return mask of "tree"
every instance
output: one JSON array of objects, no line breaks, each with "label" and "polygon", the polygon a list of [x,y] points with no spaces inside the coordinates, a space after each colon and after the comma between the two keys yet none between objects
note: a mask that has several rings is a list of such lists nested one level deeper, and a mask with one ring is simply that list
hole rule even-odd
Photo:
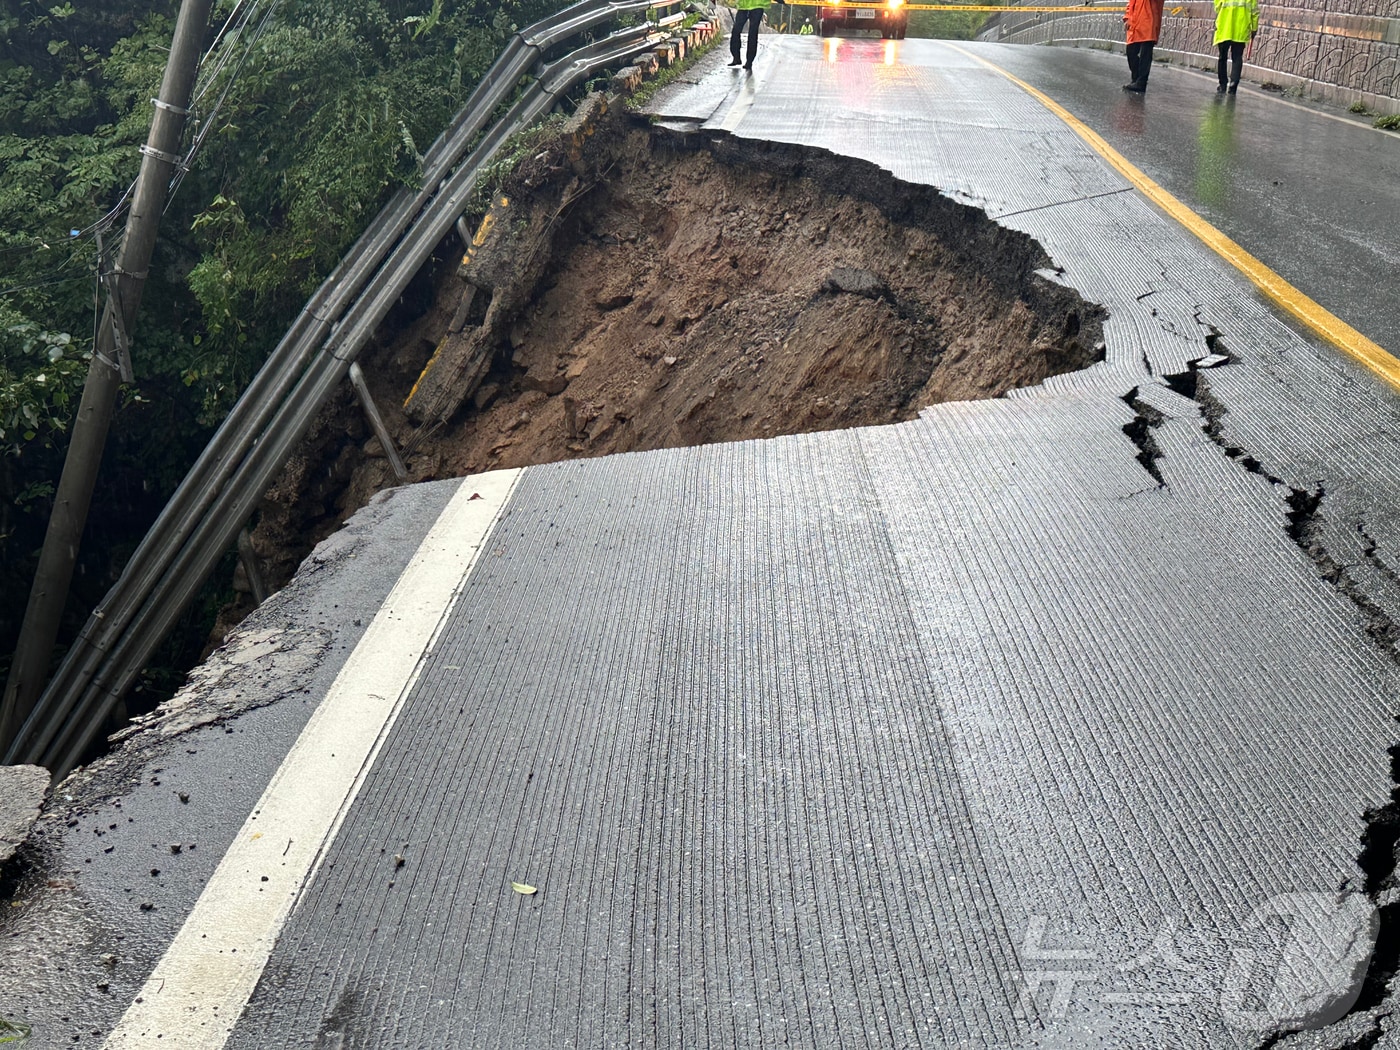
[{"label": "tree", "polygon": [[986,12],[930,11],[910,12],[909,35],[930,38],[972,40],[990,15]]},{"label": "tree", "polygon": [[[114,580],[131,548],[295,313],[397,186],[417,183],[421,152],[463,103],[513,30],[564,4],[549,0],[447,6],[442,0],[282,0],[270,21],[221,38],[231,61],[201,82],[195,116],[204,146],[167,210],[134,336],[135,384],[127,389],[116,420],[69,611],[75,626]],[[0,163],[7,174],[0,188],[0,585],[7,594],[26,594],[70,420],[92,345],[101,224],[134,179],[178,5],[174,0],[133,0],[114,12],[106,5],[0,0]],[[12,649],[20,602],[0,608],[0,655]],[[236,12],[236,0],[219,0],[216,23]],[[118,224],[102,238],[109,263]]]}]

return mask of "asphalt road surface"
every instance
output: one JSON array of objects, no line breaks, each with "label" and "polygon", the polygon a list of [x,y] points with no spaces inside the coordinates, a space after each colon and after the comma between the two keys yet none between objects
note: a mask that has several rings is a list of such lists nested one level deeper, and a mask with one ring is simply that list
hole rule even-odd
[{"label": "asphalt road surface", "polygon": [[[1388,383],[1312,337],[999,66],[1055,97],[1159,183],[1354,327],[1394,349],[1395,318],[1378,289],[1393,287],[1398,243],[1394,139],[1246,90],[1224,110],[1198,75],[1161,68],[1146,99],[1122,98],[1120,60],[1097,52],[767,36],[753,77],[725,67],[722,48],[651,103],[656,117],[695,134],[804,144],[864,158],[979,208],[1042,242],[1066,282],[1108,309],[1103,363],[1000,400],[939,406],[907,424],[573,462],[398,490],[360,514],[241,630],[176,706],[63,787],[38,842],[39,862],[0,929],[7,950],[0,1013],[32,1023],[38,1047],[1251,1047],[1290,1027],[1338,1026],[1277,1045],[1342,1046],[1391,1023],[1362,990],[1386,865],[1359,867],[1367,811],[1389,800],[1398,672],[1391,621],[1400,599],[1396,396]],[[1365,215],[1315,176],[1318,136],[1375,212]]]}]

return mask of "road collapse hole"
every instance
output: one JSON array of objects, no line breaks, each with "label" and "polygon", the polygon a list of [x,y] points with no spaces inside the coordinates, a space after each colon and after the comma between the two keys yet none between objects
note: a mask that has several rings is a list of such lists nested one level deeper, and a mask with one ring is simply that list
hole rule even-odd
[{"label": "road collapse hole", "polygon": [[[905,420],[937,402],[991,397],[1100,360],[1104,311],[1054,279],[1051,262],[1036,242],[927,187],[907,184],[871,164],[808,148],[651,127],[614,106],[584,134],[539,136],[501,189],[489,233],[459,277],[460,241],[449,239],[401,299],[360,361],[414,482],[585,456],[773,436]],[[285,583],[308,550],[395,479],[347,384],[322,412],[261,504],[252,542],[272,587]],[[234,575],[240,599],[223,612],[216,640],[251,607],[247,581]],[[483,218],[468,215],[468,233]]]},{"label": "road collapse hole", "polygon": [[[401,385],[417,384],[404,408],[417,430],[406,443],[436,459],[434,474],[448,475],[590,455],[745,439],[907,420],[937,402],[993,397],[1101,359],[1103,310],[1049,276],[1050,261],[1036,242],[927,187],[907,184],[869,163],[813,149],[648,128],[611,113],[571,157],[569,141],[547,143],[517,170],[463,274],[471,286],[446,281],[437,315],[461,317],[490,300],[478,323],[397,346]],[[420,377],[425,341],[435,346],[432,363]]]}]

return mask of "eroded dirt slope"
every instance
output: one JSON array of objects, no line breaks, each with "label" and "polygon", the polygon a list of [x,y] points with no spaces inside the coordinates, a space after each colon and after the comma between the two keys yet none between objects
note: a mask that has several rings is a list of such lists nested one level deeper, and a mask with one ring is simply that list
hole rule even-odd
[{"label": "eroded dirt slope", "polygon": [[[474,341],[485,375],[409,417],[400,407],[447,330],[465,284],[444,266],[431,305],[367,355],[365,368],[417,481],[567,458],[891,422],[945,400],[992,397],[1099,358],[1102,310],[1035,272],[1050,265],[1037,244],[926,188],[905,184],[871,165],[812,150],[666,131],[613,112],[571,159],[566,140],[544,145],[519,170],[509,187],[510,222],[468,276],[479,283],[471,324],[455,340]],[[266,501],[254,540],[276,579],[285,578],[312,543],[394,478],[348,394],[329,408]]]}]

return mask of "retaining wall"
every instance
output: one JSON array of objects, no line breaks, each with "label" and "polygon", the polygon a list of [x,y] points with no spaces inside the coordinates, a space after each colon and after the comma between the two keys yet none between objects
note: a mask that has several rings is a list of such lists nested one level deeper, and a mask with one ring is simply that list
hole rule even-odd
[{"label": "retaining wall", "polygon": [[[1302,94],[1345,105],[1360,101],[1378,113],[1400,113],[1400,0],[1283,0],[1260,4],[1260,29],[1248,56],[1245,78],[1293,89]],[[1050,43],[1123,49],[1121,13],[1096,11],[1088,5],[1083,13],[995,14],[979,34],[979,39],[1020,43]],[[1168,1],[1157,54],[1178,62],[1215,70],[1214,13],[1209,0]]]}]

